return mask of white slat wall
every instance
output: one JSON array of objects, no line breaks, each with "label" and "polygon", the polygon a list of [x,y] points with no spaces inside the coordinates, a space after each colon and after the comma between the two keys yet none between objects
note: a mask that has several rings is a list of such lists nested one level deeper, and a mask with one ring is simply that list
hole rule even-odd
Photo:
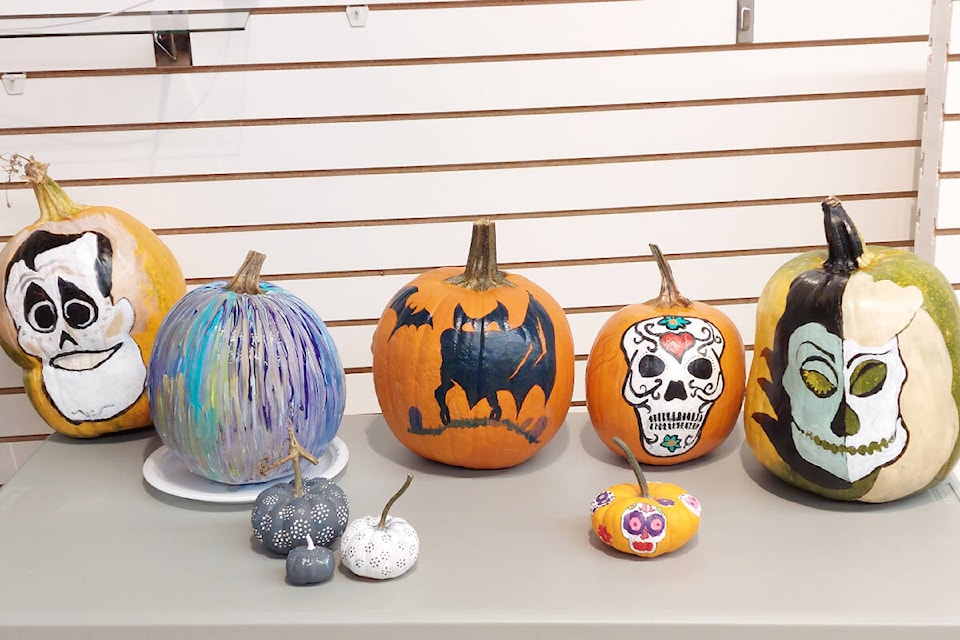
[{"label": "white slat wall", "polygon": [[[34,155],[51,164],[51,173],[77,201],[118,205],[153,227],[177,254],[191,285],[231,275],[249,248],[266,253],[265,276],[304,297],[330,325],[348,373],[348,413],[376,412],[369,344],[376,321],[390,295],[416,274],[432,267],[463,264],[472,221],[480,215],[497,219],[501,266],[538,281],[564,305],[573,328],[580,371],[573,404],[583,406],[583,367],[597,329],[616,308],[657,295],[660,283],[646,245],[656,242],[669,257],[684,294],[719,306],[736,321],[748,345],[752,343],[755,301],[771,272],[791,256],[823,242],[818,202],[829,193],[843,197],[869,242],[913,247],[930,10],[926,0],[756,0],[755,43],[736,45],[736,0],[507,1],[449,0],[441,2],[371,2],[367,27],[350,28],[342,6],[319,2],[256,2],[244,32],[192,34],[193,68],[154,68],[150,35],[0,39],[0,71],[28,71],[24,95],[0,95],[0,151]],[[49,431],[28,405],[16,367],[4,360],[0,372],[0,482],[9,477]],[[16,183],[6,190],[0,233],[4,240],[37,216],[31,192]],[[117,10],[114,0],[44,0],[19,11],[33,15]],[[223,2],[157,0],[137,10],[215,8]]]}]

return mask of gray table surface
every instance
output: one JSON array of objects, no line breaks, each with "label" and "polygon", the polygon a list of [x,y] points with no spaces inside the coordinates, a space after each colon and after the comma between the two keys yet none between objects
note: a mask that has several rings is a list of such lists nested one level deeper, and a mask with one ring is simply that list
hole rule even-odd
[{"label": "gray table surface", "polygon": [[171,497],[150,487],[142,478],[142,462],[161,442],[151,430],[83,442],[53,435],[0,493],[0,640],[191,639],[378,638],[586,638],[599,631],[659,638],[862,638],[960,638],[960,498],[951,482],[900,502],[877,506],[828,502],[783,485],[753,460],[738,431],[706,458],[674,468],[648,468],[648,479],[676,482],[700,498],[705,510],[699,536],[681,551],[652,560],[637,559],[608,549],[590,533],[589,504],[596,493],[612,484],[633,481],[627,465],[601,444],[584,413],[571,413],[563,430],[534,459],[507,471],[475,471],[448,467],[420,459],[396,442],[379,415],[346,417],[339,434],[349,448],[349,463],[338,481],[351,499],[351,517],[377,514],[409,470],[416,479],[393,511],[418,528],[422,554],[415,568],[399,579],[380,582],[356,578],[340,566],[330,582],[308,588],[286,585],[283,558],[262,552],[251,536],[248,505],[217,505]]}]

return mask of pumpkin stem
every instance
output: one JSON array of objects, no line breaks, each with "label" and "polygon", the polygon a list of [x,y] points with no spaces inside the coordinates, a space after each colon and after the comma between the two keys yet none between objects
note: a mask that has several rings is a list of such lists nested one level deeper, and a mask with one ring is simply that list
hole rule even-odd
[{"label": "pumpkin stem", "polygon": [[647,303],[659,308],[686,307],[693,307],[692,301],[681,294],[676,284],[671,267],[656,244],[649,244],[649,247],[656,261],[661,277],[661,288],[659,296],[646,302]]},{"label": "pumpkin stem", "polygon": [[481,219],[474,222],[472,233],[471,243],[464,272],[446,279],[448,283],[476,291],[483,291],[502,286],[510,287],[514,286],[498,268],[497,263],[495,223],[487,219]]},{"label": "pumpkin stem", "polygon": [[33,157],[26,158],[18,154],[14,154],[6,158],[8,176],[21,175],[30,183],[35,195],[40,211],[40,216],[37,222],[45,222],[66,220],[71,218],[84,207],[74,202],[61,188],[56,182],[47,175],[48,164],[39,162]]},{"label": "pumpkin stem", "polygon": [[642,470],[635,456],[623,440],[617,436],[613,436],[613,441],[624,453],[634,472],[639,486],[641,497],[645,498],[649,496],[649,487]]},{"label": "pumpkin stem", "polygon": [[305,535],[306,541],[306,547],[308,551],[311,551],[315,549],[315,544],[313,540],[311,535],[309,533]]},{"label": "pumpkin stem", "polygon": [[413,478],[413,475],[408,474],[404,483],[400,489],[394,494],[386,504],[382,512],[378,525],[378,529],[382,530],[386,527],[386,522],[389,510],[393,505],[408,488]]},{"label": "pumpkin stem", "polygon": [[303,477],[301,467],[301,458],[305,458],[313,464],[318,464],[318,458],[314,456],[301,445],[296,438],[294,426],[288,426],[289,447],[289,451],[288,455],[271,464],[267,465],[265,461],[261,462],[259,472],[263,475],[287,462],[292,462],[294,470],[294,497],[300,497],[304,495],[303,488]]},{"label": "pumpkin stem", "polygon": [[863,252],[863,244],[856,226],[843,207],[841,201],[833,195],[822,201],[825,234],[828,245],[828,258],[823,264],[824,269],[835,274],[850,274],[858,268],[858,260]]},{"label": "pumpkin stem", "polygon": [[248,253],[244,261],[230,282],[226,285],[226,289],[233,292],[255,295],[264,293],[264,291],[260,286],[260,273],[267,255],[251,250]]}]

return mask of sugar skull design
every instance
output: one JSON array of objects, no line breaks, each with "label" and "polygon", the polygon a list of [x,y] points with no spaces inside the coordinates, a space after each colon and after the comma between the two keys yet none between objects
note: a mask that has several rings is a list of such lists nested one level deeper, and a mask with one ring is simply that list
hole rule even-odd
[{"label": "sugar skull design", "polygon": [[628,370],[624,384],[623,397],[636,410],[641,442],[646,452],[653,456],[670,457],[686,453],[698,442],[709,412],[725,387],[719,360],[724,348],[724,338],[716,326],[705,319],[674,316],[645,319],[631,326],[623,335],[621,345],[628,364]]},{"label": "sugar skull design", "polygon": [[146,369],[140,349],[130,334],[134,324],[134,308],[126,298],[114,301],[111,296],[112,276],[112,247],[106,236],[93,232],[71,235],[37,231],[22,244],[10,262],[5,281],[5,303],[18,330],[18,343],[24,352],[41,360],[43,388],[55,407],[71,422],[107,420],[123,412],[135,403],[144,390]]},{"label": "sugar skull design", "polygon": [[639,554],[655,553],[658,543],[665,538],[667,531],[667,520],[663,510],[651,504],[643,502],[632,505],[623,514],[621,526],[623,535],[629,542],[631,548]]}]

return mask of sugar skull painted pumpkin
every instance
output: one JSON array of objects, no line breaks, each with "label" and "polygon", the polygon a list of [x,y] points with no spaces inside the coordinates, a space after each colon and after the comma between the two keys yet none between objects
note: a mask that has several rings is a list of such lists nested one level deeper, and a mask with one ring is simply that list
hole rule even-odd
[{"label": "sugar skull painted pumpkin", "polygon": [[592,424],[603,442],[612,450],[623,455],[622,449],[614,444],[614,436],[624,440],[642,463],[670,465],[698,458],[719,446],[731,433],[742,406],[745,377],[744,347],[739,332],[733,322],[718,309],[704,303],[691,301],[679,293],[669,265],[656,245],[649,245],[661,272],[661,293],[657,298],[624,307],[611,316],[600,330],[591,349],[586,372],[586,400]]},{"label": "sugar skull painted pumpkin", "polygon": [[591,528],[603,543],[621,552],[645,558],[651,558],[675,551],[693,539],[699,530],[702,510],[699,500],[684,489],[673,483],[647,482],[636,457],[623,440],[615,436],[613,441],[630,464],[637,480],[636,484],[625,483],[612,486],[600,492],[591,503]]},{"label": "sugar skull painted pumpkin", "polygon": [[957,460],[960,428],[960,312],[952,286],[936,268],[908,252],[889,248],[863,246],[858,231],[838,199],[830,198],[822,203],[828,251],[806,252],[782,266],[768,282],[758,302],[755,354],[748,381],[744,413],[747,441],[759,461],[781,478],[800,487],[834,499],[884,503],[912,494],[942,481]]},{"label": "sugar skull painted pumpkin", "polygon": [[91,437],[151,425],[145,382],[147,365],[151,357],[155,335],[165,313],[185,292],[184,278],[174,255],[148,227],[116,207],[77,205],[47,174],[47,166],[32,159],[23,161],[23,173],[32,186],[41,211],[38,220],[11,237],[0,254],[2,305],[0,309],[0,345],[23,370],[24,387],[35,409],[54,430],[72,437]]},{"label": "sugar skull painted pumpkin", "polygon": [[148,370],[148,386],[152,414],[159,437],[194,474],[228,484],[255,483],[292,472],[290,462],[262,474],[260,465],[264,456],[274,456],[288,441],[288,428],[294,427],[296,439],[305,450],[318,457],[335,438],[344,410],[344,373],[335,345],[321,318],[304,301],[279,286],[259,280],[265,255],[251,251],[231,282],[219,281],[198,287],[184,296],[169,312],[156,336],[156,355]]},{"label": "sugar skull painted pumpkin", "polygon": [[372,340],[374,385],[384,419],[401,443],[424,458],[467,468],[501,468],[513,466],[531,457],[558,432],[566,416],[572,398],[574,357],[571,332],[562,309],[548,293],[524,277],[498,270],[493,222],[476,222],[466,269],[450,268],[433,269],[416,278],[395,295],[382,315]]}]

